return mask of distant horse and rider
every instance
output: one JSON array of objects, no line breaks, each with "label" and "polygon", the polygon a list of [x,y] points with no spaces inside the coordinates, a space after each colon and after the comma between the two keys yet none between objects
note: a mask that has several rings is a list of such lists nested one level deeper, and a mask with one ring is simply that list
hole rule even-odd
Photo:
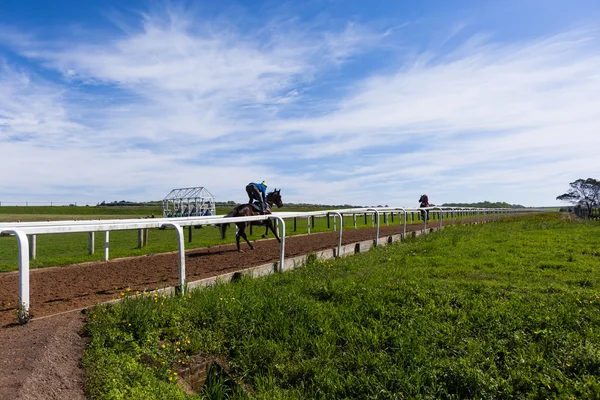
[{"label": "distant horse and rider", "polygon": [[[420,205],[420,209],[421,208],[431,207],[430,206],[427,194],[422,194],[418,201],[419,201]],[[427,210],[421,210],[420,213],[421,213],[421,217],[424,221],[429,219],[429,211]]]},{"label": "distant horse and rider", "polygon": [[[260,184],[251,183],[246,188],[249,198],[249,203],[240,205],[234,208],[234,210],[227,214],[224,218],[233,217],[242,217],[262,215],[266,215],[271,214],[271,210],[274,204],[279,208],[283,206],[283,202],[281,197],[280,190],[275,189],[274,191],[268,193],[264,196],[261,195],[266,191],[266,184],[264,181]],[[266,238],[270,229],[279,243],[281,242],[272,219],[267,219],[262,221],[242,222],[235,222],[238,229],[236,236],[236,243],[238,252],[243,252],[240,247],[240,238],[244,239],[251,249],[255,247],[251,244],[246,235],[246,228],[250,225],[267,227],[265,233],[262,237]],[[220,225],[222,239],[225,239],[226,231],[230,223],[224,223]]]}]

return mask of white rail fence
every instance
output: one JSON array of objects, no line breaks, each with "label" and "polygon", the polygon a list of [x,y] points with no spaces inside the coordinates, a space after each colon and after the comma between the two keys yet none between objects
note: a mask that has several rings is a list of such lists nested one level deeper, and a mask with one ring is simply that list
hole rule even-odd
[{"label": "white rail fence", "polygon": [[[0,223],[0,236],[15,236],[18,242],[19,252],[19,301],[18,318],[21,323],[28,322],[30,315],[30,259],[35,256],[36,235],[70,233],[89,233],[91,246],[93,246],[93,236],[95,232],[103,232],[105,236],[104,249],[104,260],[108,262],[110,232],[122,230],[140,230],[171,227],[176,230],[178,243],[179,289],[183,292],[186,284],[184,227],[214,225],[225,223],[260,221],[270,219],[274,220],[280,233],[280,251],[277,272],[281,271],[285,256],[285,219],[306,218],[310,235],[311,218],[334,216],[333,230],[338,232],[338,243],[336,255],[340,255],[344,216],[353,216],[354,228],[357,228],[356,215],[372,215],[372,225],[376,227],[375,246],[379,241],[380,215],[384,215],[387,224],[387,215],[403,215],[403,239],[406,235],[406,230],[409,214],[411,221],[424,210],[436,216],[442,229],[444,217],[451,218],[453,223],[458,218],[476,218],[475,222],[485,222],[487,217],[505,214],[518,214],[545,211],[538,209],[506,209],[435,207],[421,208],[383,207],[381,208],[360,208],[328,210],[309,212],[278,212],[268,215],[245,217],[226,218],[222,215],[216,216],[171,218],[133,219],[31,222]],[[427,229],[427,218],[423,219],[424,229]],[[339,218],[339,229],[336,227]]]}]

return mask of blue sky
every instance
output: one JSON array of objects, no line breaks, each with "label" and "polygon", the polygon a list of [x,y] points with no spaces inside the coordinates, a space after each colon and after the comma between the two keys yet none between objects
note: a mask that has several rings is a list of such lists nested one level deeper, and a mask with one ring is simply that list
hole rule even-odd
[{"label": "blue sky", "polygon": [[0,175],[0,201],[58,201],[86,203],[120,200],[139,201],[160,199],[175,187],[206,186],[218,200],[246,201],[245,184],[266,179],[271,188],[281,188],[284,201],[330,204],[417,206],[420,194],[427,193],[432,203],[500,201],[534,207],[561,204],[554,199],[568,189],[568,183],[579,178],[600,178],[600,72],[600,3],[596,1],[511,0],[499,1],[190,1],[57,1],[1,0],[0,9],[0,153],[4,171]]}]

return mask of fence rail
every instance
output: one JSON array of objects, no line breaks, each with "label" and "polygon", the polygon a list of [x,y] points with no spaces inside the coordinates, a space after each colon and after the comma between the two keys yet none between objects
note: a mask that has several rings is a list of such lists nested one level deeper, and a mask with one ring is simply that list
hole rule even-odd
[{"label": "fence rail", "polygon": [[228,218],[222,215],[216,216],[168,218],[99,220],[0,223],[0,236],[14,235],[17,239],[19,248],[19,303],[18,318],[22,324],[30,319],[30,287],[29,283],[30,271],[30,260],[35,254],[36,235],[84,232],[89,232],[93,244],[93,233],[104,232],[105,238],[105,261],[108,260],[110,231],[127,230],[138,230],[171,227],[176,230],[178,243],[179,287],[183,293],[186,284],[185,271],[185,246],[183,228],[187,226],[202,226],[229,223],[259,221],[273,219],[281,232],[280,253],[277,269],[279,272],[284,264],[285,248],[285,219],[306,219],[310,234],[311,218],[318,217],[333,217],[333,229],[338,232],[338,245],[336,254],[340,255],[344,216],[353,216],[355,229],[357,216],[372,216],[372,225],[376,227],[375,246],[379,241],[380,216],[387,223],[387,216],[402,215],[404,228],[402,237],[406,236],[406,228],[409,216],[412,222],[420,217],[426,230],[428,218],[437,218],[442,229],[444,218],[452,218],[453,223],[458,218],[476,218],[476,222],[485,222],[487,217],[505,214],[545,212],[541,209],[501,209],[479,208],[443,207],[413,208],[394,207],[383,207],[379,208],[358,208],[327,210],[308,212],[278,212],[268,215]]}]

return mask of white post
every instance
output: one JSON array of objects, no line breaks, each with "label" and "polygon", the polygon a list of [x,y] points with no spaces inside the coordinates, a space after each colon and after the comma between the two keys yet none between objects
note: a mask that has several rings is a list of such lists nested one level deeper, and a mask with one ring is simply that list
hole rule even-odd
[{"label": "white post", "polygon": [[379,234],[379,211],[373,208],[370,208],[366,210],[369,211],[373,211],[374,213],[372,218],[373,224],[376,217],[377,220],[376,225],[377,223],[376,235],[375,248],[378,244]]},{"label": "white post", "polygon": [[404,208],[400,207],[396,209],[398,210],[402,210],[404,217],[404,221],[403,236],[403,240],[405,240],[406,236],[406,231],[407,219],[406,210]]},{"label": "white post", "polygon": [[32,260],[36,259],[36,242],[37,236],[34,234],[30,235],[29,236],[29,258]]},{"label": "white post", "polygon": [[109,231],[105,231],[105,235],[104,252],[104,261],[108,261],[109,259]]},{"label": "white post", "polygon": [[88,240],[88,254],[92,255],[93,254],[95,253],[95,232],[89,232],[88,235],[89,235]]},{"label": "white post", "polygon": [[17,316],[21,324],[26,323],[29,319],[30,315],[29,311],[30,305],[30,285],[29,272],[30,268],[29,253],[29,242],[26,234],[17,230],[8,230],[3,232],[14,234],[17,238],[19,247],[19,297],[18,312]]},{"label": "white post", "polygon": [[182,294],[184,294],[185,290],[185,284],[186,280],[185,271],[185,252],[184,235],[183,228],[177,224],[173,223],[166,223],[162,226],[170,226],[175,228],[178,237],[179,261],[179,287]]},{"label": "white post", "polygon": [[435,210],[436,208],[440,210],[440,230],[443,226],[442,227],[443,223],[443,211],[441,207],[434,207]]},{"label": "white post", "polygon": [[334,214],[334,226],[335,224],[336,217],[337,215],[340,219],[340,227],[338,235],[338,244],[336,256],[338,257],[340,256],[342,239],[343,223],[343,218],[341,214],[341,213],[333,211],[329,213]]},{"label": "white post", "polygon": [[[270,215],[269,218],[271,219],[275,219],[275,223],[280,222],[281,224],[280,241],[281,239],[280,246],[280,257],[277,272],[282,272],[285,259],[285,224],[284,220],[280,217],[274,215]],[[310,229],[310,223],[309,225],[309,231]]]}]

